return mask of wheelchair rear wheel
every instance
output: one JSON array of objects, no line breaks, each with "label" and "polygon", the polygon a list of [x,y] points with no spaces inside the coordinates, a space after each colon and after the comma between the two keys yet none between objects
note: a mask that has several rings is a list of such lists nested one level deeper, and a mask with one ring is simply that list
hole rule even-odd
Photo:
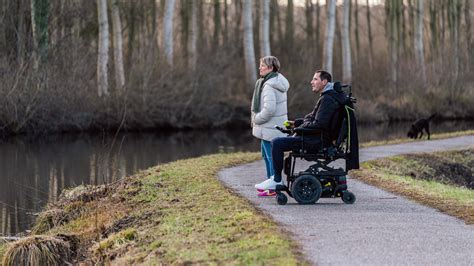
[{"label": "wheelchair rear wheel", "polygon": [[317,178],[311,175],[302,175],[297,177],[292,186],[291,192],[296,201],[301,204],[313,204],[318,201],[321,196],[322,188],[321,184]]}]

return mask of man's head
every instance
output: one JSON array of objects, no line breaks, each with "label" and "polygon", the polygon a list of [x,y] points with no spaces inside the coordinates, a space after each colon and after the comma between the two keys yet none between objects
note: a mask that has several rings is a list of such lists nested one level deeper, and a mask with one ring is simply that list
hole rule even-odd
[{"label": "man's head", "polygon": [[322,92],[322,91],[328,82],[331,82],[332,80],[331,74],[323,70],[319,70],[315,72],[315,73],[312,80],[311,79],[312,91],[315,92]]},{"label": "man's head", "polygon": [[266,56],[260,59],[259,73],[261,77],[263,77],[269,73],[272,72],[278,72],[280,68],[280,63],[278,59],[274,56]]}]

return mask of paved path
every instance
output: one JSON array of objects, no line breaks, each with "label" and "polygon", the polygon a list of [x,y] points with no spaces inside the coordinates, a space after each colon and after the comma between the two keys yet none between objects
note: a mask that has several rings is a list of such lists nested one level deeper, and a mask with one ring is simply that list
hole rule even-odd
[{"label": "paved path", "polygon": [[[299,242],[307,259],[314,264],[325,265],[474,265],[474,225],[466,225],[463,221],[406,199],[402,197],[352,179],[348,179],[349,190],[355,194],[357,199],[354,205],[346,205],[339,199],[320,199],[316,205],[299,205],[291,198],[286,206],[277,205],[275,198],[258,198],[253,184],[260,182],[265,174],[263,160],[253,163],[225,169],[219,173],[219,178],[229,187],[252,202],[255,206],[270,216],[292,234],[294,239]],[[366,148],[359,151],[362,161],[406,153],[433,152],[435,151],[474,147],[474,135],[454,138]],[[304,170],[309,164],[304,161],[297,161],[297,169]]]}]

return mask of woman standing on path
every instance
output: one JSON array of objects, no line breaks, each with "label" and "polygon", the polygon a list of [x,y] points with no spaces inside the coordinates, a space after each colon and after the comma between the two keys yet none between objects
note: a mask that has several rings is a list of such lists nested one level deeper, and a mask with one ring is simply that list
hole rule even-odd
[{"label": "woman standing on path", "polygon": [[[277,137],[282,137],[285,135],[273,127],[276,125],[281,125],[288,119],[287,114],[287,92],[289,88],[289,81],[279,72],[280,66],[279,60],[273,56],[266,56],[260,59],[259,73],[261,77],[256,82],[252,100],[252,135],[261,140],[261,152],[266,166],[267,178],[273,177],[273,171],[271,145],[271,140]],[[259,190],[259,196],[274,196],[277,194],[273,191],[265,190],[266,191]]]}]

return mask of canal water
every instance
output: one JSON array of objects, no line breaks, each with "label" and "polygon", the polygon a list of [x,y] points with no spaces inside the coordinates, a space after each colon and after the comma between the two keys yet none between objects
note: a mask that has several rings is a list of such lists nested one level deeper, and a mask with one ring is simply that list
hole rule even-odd
[{"label": "canal water", "polygon": [[[96,134],[53,135],[39,138],[18,137],[0,141],[0,236],[10,236],[29,229],[37,213],[42,210],[48,201],[55,201],[63,189],[85,184],[101,184],[114,181],[152,166],[181,159],[195,157],[207,154],[241,151],[259,151],[259,143],[251,134],[249,130],[215,131],[158,132],[150,133],[121,133],[116,136]],[[375,140],[387,140],[404,137],[410,123],[398,123],[395,124],[359,125],[359,142]],[[431,124],[432,133],[447,132],[474,129],[474,121],[461,121],[445,122]]]}]

